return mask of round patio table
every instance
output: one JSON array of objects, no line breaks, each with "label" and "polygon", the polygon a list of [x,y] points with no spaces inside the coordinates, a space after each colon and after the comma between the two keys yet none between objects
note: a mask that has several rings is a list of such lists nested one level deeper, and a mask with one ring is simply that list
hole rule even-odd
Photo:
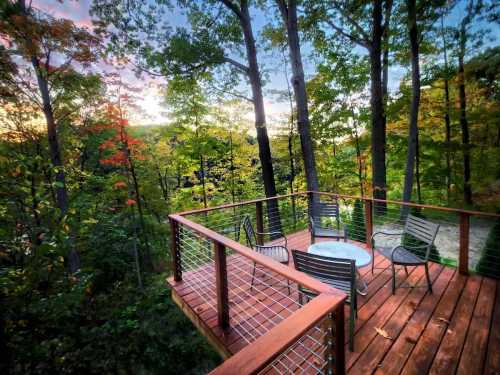
[{"label": "round patio table", "polygon": [[326,241],[318,243],[309,246],[308,251],[309,253],[317,255],[335,258],[351,259],[355,261],[358,282],[362,283],[362,288],[360,289],[358,284],[357,292],[362,295],[367,295],[367,285],[359,273],[358,268],[368,265],[372,262],[372,256],[361,247],[348,243],[337,241]]}]

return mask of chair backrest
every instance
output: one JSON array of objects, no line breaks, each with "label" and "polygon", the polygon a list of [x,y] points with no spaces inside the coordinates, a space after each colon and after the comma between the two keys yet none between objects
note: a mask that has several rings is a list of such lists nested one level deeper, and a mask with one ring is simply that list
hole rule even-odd
[{"label": "chair backrest", "polygon": [[325,202],[326,201],[321,201],[314,205],[312,212],[312,217],[315,222],[320,221],[316,224],[320,224],[322,218],[335,218],[339,225],[340,214],[339,205],[337,201]]},{"label": "chair backrest", "polygon": [[[292,250],[295,268],[300,271],[305,273],[325,283],[336,286],[340,282],[347,286],[343,288],[339,288],[348,293],[353,293],[355,289],[355,280],[356,274],[355,261],[350,259],[328,257],[312,254],[297,250]],[[352,298],[353,294],[350,295]]]},{"label": "chair backrest", "polygon": [[248,246],[253,249],[257,243],[256,233],[255,233],[250,217],[247,215],[243,218],[242,225],[245,232]]},{"label": "chair backrest", "polygon": [[407,217],[404,229],[404,233],[408,234],[423,242],[431,247],[433,245],[434,241],[439,229],[440,225],[409,214]]}]

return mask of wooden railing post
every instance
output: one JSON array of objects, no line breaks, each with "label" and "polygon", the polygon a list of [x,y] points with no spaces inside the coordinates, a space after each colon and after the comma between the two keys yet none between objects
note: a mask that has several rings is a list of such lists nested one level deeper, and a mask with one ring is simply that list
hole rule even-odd
[{"label": "wooden railing post", "polygon": [[314,212],[313,213],[314,207],[313,209],[314,201],[314,193],[310,191],[308,193],[307,191],[308,203],[308,214],[311,218],[313,216]]},{"label": "wooden railing post", "polygon": [[332,336],[333,340],[332,345],[333,352],[331,354],[333,358],[331,362],[333,366],[332,370],[333,374],[343,375],[346,373],[345,360],[345,322],[344,303],[341,303],[335,310],[332,316]]},{"label": "wooden railing post", "polygon": [[464,212],[460,212],[460,232],[459,237],[460,235],[459,246],[459,270],[460,274],[468,275],[469,269],[469,239],[470,219],[470,215]]},{"label": "wooden railing post", "polygon": [[169,217],[171,232],[171,245],[172,267],[175,281],[178,282],[182,281],[182,275],[181,258],[179,242],[179,225],[177,221]]},{"label": "wooden railing post", "polygon": [[371,239],[373,232],[373,214],[372,203],[371,199],[365,198],[364,197],[365,219],[365,223],[366,239],[365,241],[367,246],[370,248],[372,247]]},{"label": "wooden railing post", "polygon": [[[263,210],[263,205],[262,201],[257,201],[256,204],[256,228],[258,233],[260,233],[264,232]],[[257,240],[259,245],[263,245],[264,244],[264,240],[263,235],[259,234],[257,236]]]},{"label": "wooden railing post", "polygon": [[225,329],[229,328],[229,304],[228,293],[227,270],[226,255],[225,246],[215,240],[214,245],[214,253],[215,263],[217,304],[218,318],[218,323],[221,328]]}]

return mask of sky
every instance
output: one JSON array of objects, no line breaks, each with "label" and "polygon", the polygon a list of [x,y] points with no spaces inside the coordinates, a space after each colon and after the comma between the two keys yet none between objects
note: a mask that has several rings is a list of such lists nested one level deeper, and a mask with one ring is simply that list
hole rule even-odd
[{"label": "sky", "polygon": [[[137,78],[131,69],[124,69],[121,73],[124,81],[140,88],[138,105],[142,110],[131,119],[132,123],[143,125],[164,123],[168,120],[167,109],[162,102],[162,87],[166,82],[160,79],[149,76]],[[285,75],[283,71],[282,56],[263,52],[261,47],[259,53],[259,62],[262,70],[267,72],[267,79],[264,89],[264,96],[268,127],[272,128],[278,119],[289,113],[289,103],[278,103],[272,92],[276,90],[286,90],[287,86]],[[78,26],[92,28],[92,24],[89,10],[92,0],[77,0],[33,0],[33,6],[56,17],[67,18],[71,20]],[[391,91],[395,91],[406,72],[405,68],[398,66],[391,66],[389,72],[389,87]],[[307,44],[302,44],[303,61],[306,78],[313,76],[315,67],[314,63],[309,57],[311,50]],[[258,41],[258,34],[268,21],[268,17],[260,10],[253,10],[253,29]],[[447,24],[454,24],[463,17],[464,1],[462,1],[447,19]],[[174,10],[175,15],[172,19],[172,26],[181,26],[187,20],[180,12]],[[491,39],[486,45],[497,44],[500,37],[500,27],[491,32]],[[109,71],[111,67],[102,62],[98,64],[98,69]],[[249,119],[253,119],[253,113],[248,113]],[[476,25],[480,27],[484,25]]]}]

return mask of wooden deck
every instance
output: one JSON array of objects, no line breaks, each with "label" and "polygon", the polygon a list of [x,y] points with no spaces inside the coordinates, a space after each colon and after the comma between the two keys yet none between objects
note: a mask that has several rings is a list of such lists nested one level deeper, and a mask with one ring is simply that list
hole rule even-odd
[{"label": "wooden deck", "polygon": [[[360,270],[368,286],[368,295],[358,297],[358,316],[356,320],[355,349],[353,353],[346,348],[347,371],[351,374],[425,374],[500,374],[500,281],[477,276],[462,276],[455,269],[432,263],[430,269],[434,293],[428,293],[426,288],[398,288],[394,296],[391,292],[390,262],[377,255],[375,261],[376,271],[372,274],[369,266]],[[198,328],[224,357],[228,357],[248,345],[248,338],[242,337],[242,333],[231,328],[225,332],[217,326],[217,311],[200,296],[200,285],[194,287],[199,280],[195,271],[183,273],[183,282],[177,283],[171,281],[173,298]],[[423,267],[409,268],[409,277],[401,269],[398,273],[398,283],[405,282],[426,286]],[[288,249],[306,250],[310,243],[309,232],[303,231],[288,236]],[[238,254],[227,258],[228,274],[238,271],[231,268],[238,264]],[[237,310],[238,301],[233,299],[229,310]],[[265,301],[266,290],[260,289]],[[349,313],[346,308],[346,319]],[[380,334],[385,332],[387,337]]]}]

